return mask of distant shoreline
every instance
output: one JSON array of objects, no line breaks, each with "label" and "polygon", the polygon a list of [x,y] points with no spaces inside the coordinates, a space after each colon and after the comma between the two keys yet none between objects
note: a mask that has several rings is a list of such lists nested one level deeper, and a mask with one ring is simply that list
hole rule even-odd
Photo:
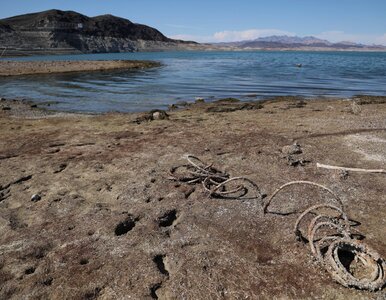
[{"label": "distant shoreline", "polygon": [[[141,53],[164,52],[213,52],[217,51],[222,52],[248,52],[252,51],[271,52],[354,52],[367,53],[365,52],[374,53],[386,53],[386,49],[360,48],[350,48],[346,49],[336,48],[311,48],[307,47],[301,48],[247,48],[229,47],[207,44],[200,44],[193,48],[187,48],[163,49],[143,51],[127,52],[114,52],[92,53],[95,54],[107,54],[130,53]],[[88,55],[91,53],[84,53],[77,51],[59,49],[61,50],[55,51],[51,50],[47,52],[39,50],[33,50],[29,51],[23,50],[22,51],[16,50],[6,50],[0,59],[0,63],[2,58],[6,59],[26,57],[46,56],[67,55]]]},{"label": "distant shoreline", "polygon": [[45,74],[58,73],[81,72],[100,71],[122,69],[140,69],[156,67],[161,65],[160,63],[153,61],[142,61],[120,60],[87,61],[89,60],[79,61],[18,61],[4,60],[0,62],[0,76],[13,76],[22,75]]}]

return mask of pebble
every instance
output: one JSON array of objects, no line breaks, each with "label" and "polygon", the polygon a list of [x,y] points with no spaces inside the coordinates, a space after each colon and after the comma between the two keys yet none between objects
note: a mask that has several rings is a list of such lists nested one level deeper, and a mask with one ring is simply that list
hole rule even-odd
[{"label": "pebble", "polygon": [[282,153],[288,155],[292,155],[301,154],[302,152],[301,146],[296,142],[292,145],[288,145],[283,147],[282,149]]},{"label": "pebble", "polygon": [[38,194],[33,194],[31,197],[31,201],[36,202],[40,200],[41,200],[41,196]]},{"label": "pebble", "polygon": [[152,116],[153,120],[159,120],[168,119],[168,115],[165,111],[159,110],[154,112],[153,111]]}]

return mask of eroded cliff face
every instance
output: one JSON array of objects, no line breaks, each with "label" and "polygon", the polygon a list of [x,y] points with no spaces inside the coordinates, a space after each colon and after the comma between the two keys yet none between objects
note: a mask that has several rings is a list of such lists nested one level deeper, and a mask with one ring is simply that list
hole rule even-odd
[{"label": "eroded cliff face", "polygon": [[97,16],[92,18],[70,11],[51,10],[43,12],[18,16],[0,20],[0,47],[7,48],[7,52],[16,54],[21,53],[27,54],[39,52],[46,53],[94,53],[117,52],[147,51],[177,49],[188,49],[199,45],[193,42],[187,42],[170,39],[154,28],[144,25],[132,23],[131,21],[110,15]]}]

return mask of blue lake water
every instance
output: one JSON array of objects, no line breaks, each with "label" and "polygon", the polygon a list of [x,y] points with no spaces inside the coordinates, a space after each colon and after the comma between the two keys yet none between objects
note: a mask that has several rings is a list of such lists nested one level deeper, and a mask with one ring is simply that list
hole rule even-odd
[{"label": "blue lake water", "polygon": [[[165,108],[170,104],[180,101],[193,102],[197,96],[210,100],[226,97],[236,97],[242,100],[257,100],[273,96],[290,95],[298,95],[308,97],[324,96],[329,97],[349,97],[357,94],[386,95],[386,53],[352,52],[288,52],[262,51],[240,52],[187,52],[130,53],[52,56],[19,58],[19,60],[94,60],[125,59],[154,60],[162,62],[162,67],[146,70],[40,75],[0,78],[0,96],[10,98],[23,98],[42,103],[51,102],[50,109],[69,111],[97,113],[111,111],[143,111],[156,108]],[[296,64],[302,64],[301,68],[296,67]]]}]

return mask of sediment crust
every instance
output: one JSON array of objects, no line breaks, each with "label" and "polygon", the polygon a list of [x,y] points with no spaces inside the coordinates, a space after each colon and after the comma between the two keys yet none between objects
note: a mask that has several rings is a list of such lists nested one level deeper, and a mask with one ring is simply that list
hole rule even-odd
[{"label": "sediment crust", "polygon": [[50,112],[39,109],[32,103],[8,100],[0,100],[0,299],[42,298],[47,299],[124,299],[128,297],[135,299],[225,299],[229,298],[252,299],[319,299],[321,294],[325,299],[383,299],[384,290],[374,293],[343,287],[332,279],[330,275],[312,261],[307,246],[295,241],[293,225],[299,214],[291,213],[316,204],[332,201],[327,194],[312,187],[293,186],[278,196],[269,209],[287,215],[263,214],[263,207],[253,200],[234,200],[209,197],[200,184],[192,185],[170,180],[169,169],[185,163],[184,154],[193,154],[212,166],[235,176],[244,176],[256,183],[263,193],[270,195],[280,186],[289,181],[309,180],[328,187],[341,198],[350,222],[360,225],[354,229],[366,233],[366,242],[382,256],[386,256],[385,226],[386,220],[385,176],[381,174],[346,173],[317,169],[316,162],[340,166],[364,168],[386,168],[386,97],[363,96],[349,99],[307,101],[294,97],[282,97],[260,102],[243,103],[230,99],[209,103],[181,104],[166,113],[159,111],[144,113],[111,113],[99,115],[86,115]]}]

